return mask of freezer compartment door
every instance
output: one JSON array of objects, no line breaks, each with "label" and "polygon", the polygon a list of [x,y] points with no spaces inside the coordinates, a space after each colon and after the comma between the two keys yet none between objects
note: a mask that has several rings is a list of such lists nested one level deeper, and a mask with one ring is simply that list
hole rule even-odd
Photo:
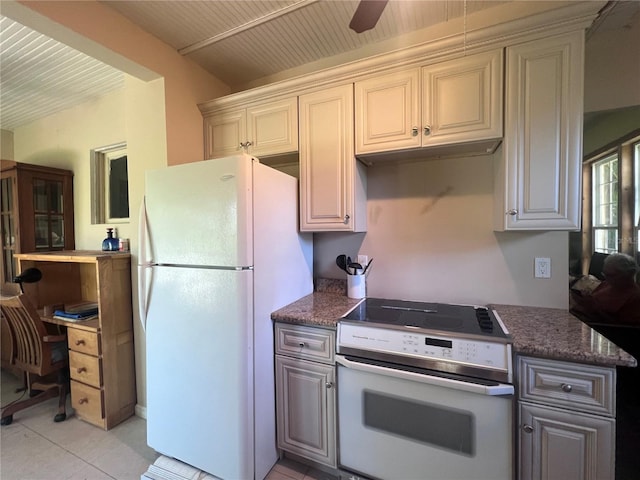
[{"label": "freezer compartment door", "polygon": [[191,163],[147,172],[146,176],[145,195],[148,243],[150,250],[147,255],[152,263],[199,266],[203,265],[236,267],[253,265],[252,224],[252,157],[244,154],[232,157]]},{"label": "freezer compartment door", "polygon": [[180,460],[221,478],[254,478],[253,409],[253,312],[252,271],[154,267],[152,271],[146,335],[147,379],[147,439],[149,446],[161,453]]}]

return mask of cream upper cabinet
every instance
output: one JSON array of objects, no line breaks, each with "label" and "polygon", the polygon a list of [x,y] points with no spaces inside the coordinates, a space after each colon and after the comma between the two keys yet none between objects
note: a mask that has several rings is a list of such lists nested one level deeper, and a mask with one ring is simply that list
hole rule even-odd
[{"label": "cream upper cabinet", "polygon": [[464,143],[501,138],[503,128],[503,98],[502,94],[503,58],[502,48],[419,68],[413,68],[369,78],[355,83],[356,131],[356,154],[362,154]]},{"label": "cream upper cabinet", "polygon": [[355,82],[356,140],[356,153],[360,154],[420,147],[422,140],[419,130],[421,123],[419,106],[420,96],[419,92],[420,74],[420,68],[414,68],[387,74],[361,81]]},{"label": "cream upper cabinet", "polygon": [[208,115],[204,117],[205,139],[205,153],[207,158],[217,158],[236,154],[244,151],[258,157],[294,152],[298,150],[298,125],[297,96],[287,99],[265,103],[253,104],[222,112]]},{"label": "cream upper cabinet", "polygon": [[496,189],[495,230],[578,230],[580,226],[581,194],[581,148],[582,140],[584,31],[578,31],[570,34],[543,39],[508,47],[507,52],[505,135],[502,150],[496,157]]},{"label": "cream upper cabinet", "polygon": [[299,96],[300,146],[299,150],[300,170],[300,231],[366,231],[366,168],[355,159],[353,140],[353,84],[346,84]]}]

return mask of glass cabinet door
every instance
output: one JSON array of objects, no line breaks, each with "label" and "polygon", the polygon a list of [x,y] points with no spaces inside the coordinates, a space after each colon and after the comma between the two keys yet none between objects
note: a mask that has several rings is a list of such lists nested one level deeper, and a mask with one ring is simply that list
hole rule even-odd
[{"label": "glass cabinet door", "polygon": [[2,271],[2,278],[6,281],[10,281],[15,277],[16,271],[16,266],[14,258],[14,254],[16,249],[16,236],[14,212],[13,185],[13,178],[10,177],[1,179],[0,188],[0,231],[3,254]]},{"label": "glass cabinet door", "polygon": [[63,249],[64,245],[64,217],[63,184],[61,181],[57,181],[40,179],[33,179],[35,245],[37,250]]}]

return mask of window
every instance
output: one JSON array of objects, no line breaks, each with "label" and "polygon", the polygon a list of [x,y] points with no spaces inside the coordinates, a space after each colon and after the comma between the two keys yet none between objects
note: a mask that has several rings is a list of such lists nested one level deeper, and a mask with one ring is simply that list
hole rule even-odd
[{"label": "window", "polygon": [[582,266],[587,265],[593,252],[609,253],[618,252],[630,254],[640,261],[640,247],[639,243],[640,227],[640,130],[635,130],[591,155],[584,163],[583,174],[585,188],[584,195],[582,249]]},{"label": "window", "polygon": [[91,150],[92,208],[92,224],[99,224],[125,222],[129,220],[128,171],[128,161],[126,143],[120,143]]},{"label": "window", "polygon": [[594,250],[603,253],[617,252],[618,246],[618,163],[618,157],[617,153],[594,163],[592,168],[593,190],[592,194],[593,202],[593,224],[592,229]]}]

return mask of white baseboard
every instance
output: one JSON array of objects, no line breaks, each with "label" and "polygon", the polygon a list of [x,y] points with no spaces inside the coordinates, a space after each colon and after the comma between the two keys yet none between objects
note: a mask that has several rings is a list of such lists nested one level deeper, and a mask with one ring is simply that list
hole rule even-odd
[{"label": "white baseboard", "polygon": [[147,416],[147,410],[145,406],[142,406],[138,404],[136,404],[134,412],[136,416],[137,416],[146,420]]}]

